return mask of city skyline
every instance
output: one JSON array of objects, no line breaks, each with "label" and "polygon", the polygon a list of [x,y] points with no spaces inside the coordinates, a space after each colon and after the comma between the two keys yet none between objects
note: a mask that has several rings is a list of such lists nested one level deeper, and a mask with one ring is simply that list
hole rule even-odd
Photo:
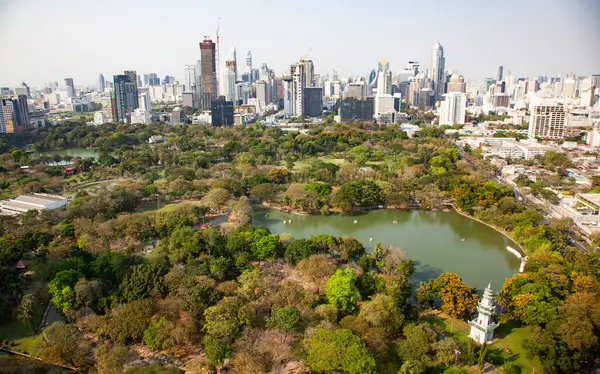
[{"label": "city skyline", "polygon": [[[361,22],[361,27],[350,27],[363,6],[334,1],[323,4],[308,0],[306,8],[291,12],[290,5],[267,1],[258,9],[251,9],[243,15],[233,11],[244,4],[236,1],[220,4],[209,2],[176,1],[169,3],[172,12],[164,12],[164,3],[155,1],[126,3],[111,1],[92,4],[69,1],[55,1],[50,8],[43,2],[34,0],[26,2],[0,1],[0,30],[7,33],[26,23],[30,30],[19,37],[4,40],[2,52],[12,58],[0,60],[0,86],[15,86],[23,81],[38,87],[49,81],[61,81],[71,76],[77,86],[96,84],[99,72],[109,77],[125,70],[134,70],[139,73],[158,72],[160,76],[173,75],[182,80],[185,65],[193,64],[201,57],[197,47],[206,35],[215,40],[217,17],[221,17],[220,47],[222,68],[229,49],[234,45],[241,56],[251,49],[255,67],[265,62],[279,75],[287,72],[289,66],[310,50],[309,58],[316,61],[317,73],[326,74],[336,69],[343,78],[352,75],[366,76],[382,57],[390,61],[390,69],[394,74],[405,67],[409,60],[421,61],[422,70],[430,68],[431,45],[439,41],[444,47],[447,71],[457,70],[469,81],[495,76],[499,65],[504,65],[504,72],[520,77],[574,73],[580,75],[600,73],[600,52],[596,47],[600,26],[594,24],[594,18],[600,14],[600,4],[589,1],[533,1],[522,3],[511,1],[499,8],[471,1],[454,4],[430,0],[426,6],[409,3],[378,2],[370,5],[375,12],[382,10],[387,14],[409,14],[400,22],[379,23],[369,18]],[[528,18],[528,27],[519,32],[517,25],[518,15],[540,10],[543,3],[544,17]],[[150,26],[139,28],[141,11],[162,16]],[[265,7],[272,7],[281,17],[258,23]],[[431,13],[431,27],[423,28],[421,13]],[[542,27],[546,19],[561,19],[552,28]],[[202,10],[202,27],[192,21],[199,13],[194,10]],[[357,53],[356,48],[367,44],[367,53]],[[117,25],[116,30],[106,28],[106,22]],[[406,32],[412,28],[419,27],[420,33]],[[313,16],[316,10],[324,16],[320,19]],[[114,43],[109,39],[119,37],[122,43]],[[40,35],[50,36],[40,44]],[[169,27],[171,19],[178,26]],[[389,42],[397,35],[397,43]],[[433,8],[445,10],[431,12]],[[387,33],[391,38],[382,38]]]}]

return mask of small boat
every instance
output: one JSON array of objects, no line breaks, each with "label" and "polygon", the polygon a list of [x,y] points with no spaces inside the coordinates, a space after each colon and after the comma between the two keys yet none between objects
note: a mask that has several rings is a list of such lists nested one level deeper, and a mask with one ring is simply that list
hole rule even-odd
[{"label": "small boat", "polygon": [[288,223],[292,223],[292,220],[289,220]]},{"label": "small boat", "polygon": [[285,225],[287,221],[285,220],[283,220],[283,222]]},{"label": "small boat", "polygon": [[399,221],[395,220],[394,219],[393,224],[397,224],[398,222]]},{"label": "small boat", "polygon": [[353,223],[356,224],[359,222],[356,220],[355,219]]},{"label": "small boat", "polygon": [[370,242],[374,241],[373,240],[372,236],[370,239]]},{"label": "small boat", "polygon": [[467,240],[464,238],[462,238],[461,241],[464,242]]}]

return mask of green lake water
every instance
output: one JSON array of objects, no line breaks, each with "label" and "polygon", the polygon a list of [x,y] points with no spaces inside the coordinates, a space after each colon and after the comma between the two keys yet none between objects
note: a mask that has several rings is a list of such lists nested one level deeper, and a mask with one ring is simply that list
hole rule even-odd
[{"label": "green lake water", "polygon": [[[443,272],[456,272],[464,282],[481,290],[490,283],[495,291],[500,291],[505,279],[518,272],[520,260],[506,250],[506,246],[518,248],[510,239],[491,228],[454,212],[428,211],[408,211],[383,209],[356,216],[344,215],[323,216],[319,215],[302,216],[286,213],[260,206],[255,206],[253,224],[267,227],[274,233],[289,233],[295,238],[304,238],[321,233],[337,236],[352,236],[362,242],[369,252],[377,242],[401,248],[416,264],[415,281],[425,281],[436,277]],[[284,224],[283,220],[292,222]]]},{"label": "green lake water", "polygon": [[57,155],[64,156],[68,155],[74,158],[78,157],[85,158],[94,157],[92,158],[98,159],[99,155],[99,152],[93,149],[79,148],[70,148],[66,149],[62,149],[54,150],[39,152],[34,152],[34,155],[54,156]]}]

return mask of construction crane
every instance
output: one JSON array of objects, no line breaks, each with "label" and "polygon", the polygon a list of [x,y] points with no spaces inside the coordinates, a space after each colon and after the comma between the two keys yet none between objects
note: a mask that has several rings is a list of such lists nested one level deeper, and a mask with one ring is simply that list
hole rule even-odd
[{"label": "construction crane", "polygon": [[[220,18],[219,16],[217,21],[216,36],[216,43],[215,58],[216,70],[217,82],[219,82],[221,78],[220,73],[220,62],[219,51],[220,51],[219,47],[220,41],[219,43],[220,36],[219,38],[220,22]],[[218,93],[218,83],[216,89]]]},{"label": "construction crane", "polygon": [[300,59],[301,60],[307,60],[308,58],[309,53],[312,51],[313,47],[311,46],[308,50]]}]

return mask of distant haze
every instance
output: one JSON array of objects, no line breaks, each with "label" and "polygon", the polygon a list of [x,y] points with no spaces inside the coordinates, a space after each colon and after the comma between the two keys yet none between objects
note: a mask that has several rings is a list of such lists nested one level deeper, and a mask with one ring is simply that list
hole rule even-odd
[{"label": "distant haze", "polygon": [[23,81],[35,87],[52,80],[64,85],[64,77],[73,77],[76,86],[96,84],[98,74],[103,73],[107,80],[123,70],[135,70],[139,73],[157,72],[161,78],[168,73],[183,82],[184,65],[195,63],[200,57],[198,44],[206,34],[215,39],[217,17],[221,16],[221,66],[233,44],[237,48],[238,66],[243,69],[247,49],[252,51],[254,68],[264,62],[279,75],[306,53],[313,60],[316,73],[330,74],[335,67],[341,76],[366,75],[383,58],[389,60],[393,73],[404,68],[408,60],[419,60],[422,70],[430,67],[431,48],[438,39],[444,48],[447,70],[458,70],[470,83],[485,77],[496,77],[498,65],[504,65],[504,73],[522,77],[544,75],[554,76],[571,72],[581,75],[600,74],[600,0],[507,0],[503,1],[467,0],[382,1],[334,0],[275,1],[158,0],[0,0],[0,86],[15,86]]}]

